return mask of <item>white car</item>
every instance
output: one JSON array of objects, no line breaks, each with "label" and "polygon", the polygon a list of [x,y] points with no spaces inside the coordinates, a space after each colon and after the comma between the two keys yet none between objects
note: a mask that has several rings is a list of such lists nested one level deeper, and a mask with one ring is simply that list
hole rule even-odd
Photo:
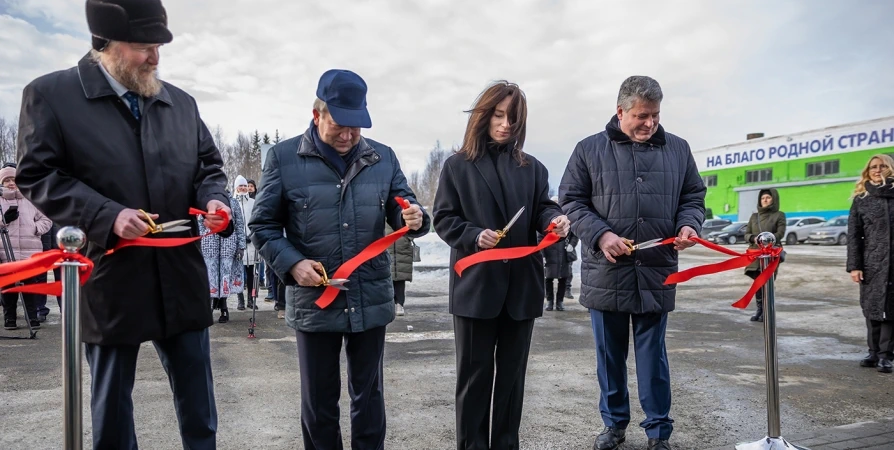
[{"label": "white car", "polygon": [[786,233],[784,240],[785,244],[792,245],[805,242],[812,231],[826,222],[822,217],[814,217],[804,217],[788,218],[786,221]]}]

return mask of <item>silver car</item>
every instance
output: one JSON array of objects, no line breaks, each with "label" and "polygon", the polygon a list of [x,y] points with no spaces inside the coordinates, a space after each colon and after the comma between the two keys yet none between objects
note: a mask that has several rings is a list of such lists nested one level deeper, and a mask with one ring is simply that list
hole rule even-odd
[{"label": "silver car", "polygon": [[830,220],[822,225],[814,229],[808,236],[807,243],[817,245],[821,244],[836,245],[847,245],[847,234],[848,216],[840,216]]},{"label": "silver car", "polygon": [[822,217],[797,217],[795,218],[788,218],[786,221],[786,234],[784,238],[785,244],[790,245],[805,242],[812,231],[826,222]]}]

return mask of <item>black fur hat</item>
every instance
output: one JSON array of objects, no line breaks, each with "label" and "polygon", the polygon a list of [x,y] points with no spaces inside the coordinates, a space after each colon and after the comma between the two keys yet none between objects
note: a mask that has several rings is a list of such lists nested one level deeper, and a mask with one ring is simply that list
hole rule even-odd
[{"label": "black fur hat", "polygon": [[160,0],[86,0],[86,10],[88,26],[93,38],[93,48],[100,51],[104,49],[111,40],[126,42],[152,44],[166,44],[172,41],[174,35],[168,30],[166,12]]}]

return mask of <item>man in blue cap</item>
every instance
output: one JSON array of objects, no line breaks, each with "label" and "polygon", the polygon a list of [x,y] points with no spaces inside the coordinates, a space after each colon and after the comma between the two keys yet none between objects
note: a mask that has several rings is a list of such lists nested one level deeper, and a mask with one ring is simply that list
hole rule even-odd
[{"label": "man in blue cap", "polygon": [[[301,422],[305,450],[342,448],[338,401],[342,385],[339,366],[342,342],[346,350],[351,411],[351,440],[353,449],[383,449],[385,436],[385,409],[383,393],[383,363],[385,328],[395,317],[389,255],[384,251],[355,270],[333,303],[322,310],[315,302],[324,292],[322,273],[332,274],[346,261],[383,236],[386,221],[394,230],[408,225],[410,238],[422,237],[430,228],[430,218],[417,203],[392,148],[361,136],[361,130],[372,126],[366,103],[367,85],[360,76],[348,70],[329,70],[321,76],[313,109],[313,120],[305,134],[281,142],[269,150],[250,225],[254,245],[287,287],[285,297],[287,324],[296,330],[301,386]],[[403,210],[394,197],[402,197],[412,204]]]}]

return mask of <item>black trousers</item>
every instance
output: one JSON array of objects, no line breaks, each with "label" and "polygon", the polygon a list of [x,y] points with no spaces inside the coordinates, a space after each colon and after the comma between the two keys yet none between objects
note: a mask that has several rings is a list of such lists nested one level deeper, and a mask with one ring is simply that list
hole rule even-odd
[{"label": "black trousers", "polygon": [[[555,296],[555,300],[558,302],[563,302],[566,290],[566,286],[570,285],[570,284],[567,278],[559,278]],[[553,299],[553,278],[546,278],[545,280],[546,296],[547,300],[552,301]]]},{"label": "black trousers", "polygon": [[[37,307],[41,296],[37,294],[23,293],[3,293],[0,297],[2,301],[2,305],[4,320],[15,321],[16,319],[19,300],[19,295],[21,295],[25,305],[25,309],[29,320],[32,321],[38,320],[37,313]],[[23,280],[23,284],[28,284],[40,282],[39,276]],[[9,288],[13,286],[7,286],[4,288]],[[46,279],[44,275],[44,283]]]},{"label": "black trousers", "polygon": [[254,289],[254,280],[255,276],[254,269],[255,265],[244,265],[245,277],[245,283],[244,287],[245,295],[253,298],[256,294],[252,295],[252,289]]},{"label": "black trousers", "polygon": [[393,281],[394,295],[394,300],[396,304],[403,306],[405,303],[406,293],[405,295],[406,289],[406,281]]},{"label": "black trousers", "polygon": [[[214,396],[210,354],[209,331],[205,330],[188,332],[164,340],[152,341],[169,379],[183,447],[190,449],[216,449],[217,414]],[[91,373],[91,406],[94,449],[134,450],[138,448],[135,434],[132,393],[134,385],[139,345],[108,346],[92,344],[85,344],[85,353]]]},{"label": "black trousers", "polygon": [[[519,430],[523,404],[525,375],[534,323],[534,319],[518,321],[511,319],[505,308],[498,317],[491,319],[477,319],[454,316],[454,322],[457,364],[456,415],[457,450],[519,449]],[[488,426],[492,420],[493,430]],[[491,404],[494,410],[491,416]]]},{"label": "black trousers", "polygon": [[343,341],[346,349],[348,380],[348,391],[351,398],[351,448],[357,450],[378,450],[384,448],[386,425],[383,389],[383,361],[386,326],[357,333],[307,333],[296,330],[301,388],[301,422],[304,450],[343,450],[342,435],[339,424],[339,400],[341,389],[340,355]]},{"label": "black trousers", "polygon": [[894,357],[894,320],[882,321],[877,321],[866,319],[867,329],[867,338],[869,350],[869,357],[876,359],[885,359],[892,360]]},{"label": "black trousers", "polygon": [[[750,270],[746,272],[746,275],[754,280],[759,276],[762,271],[759,269],[755,270]],[[758,289],[754,297],[759,301],[763,301],[763,289]],[[774,282],[778,275],[778,268],[773,277]]]}]

